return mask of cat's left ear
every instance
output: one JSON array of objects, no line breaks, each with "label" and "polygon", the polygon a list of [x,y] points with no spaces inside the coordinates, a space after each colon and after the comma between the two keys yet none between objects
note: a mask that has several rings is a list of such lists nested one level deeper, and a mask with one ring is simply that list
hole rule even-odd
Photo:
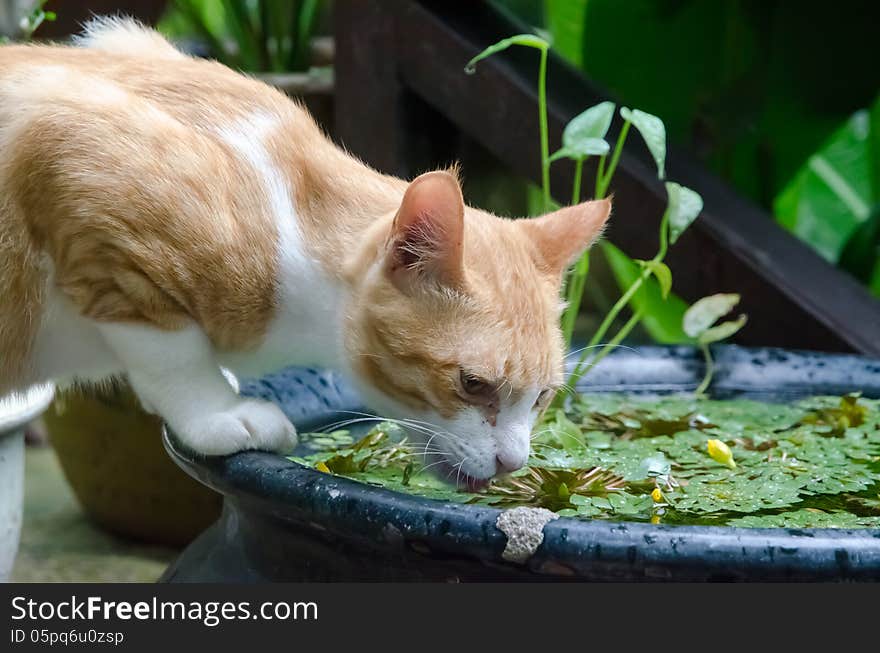
[{"label": "cat's left ear", "polygon": [[535,257],[537,265],[553,274],[561,274],[588,248],[599,238],[610,215],[611,209],[611,199],[604,199],[585,202],[577,205],[566,207],[540,217],[516,221],[517,226],[521,228],[536,248]]},{"label": "cat's left ear", "polygon": [[460,287],[464,276],[463,266],[464,202],[458,180],[451,174],[440,170],[419,175],[408,187],[393,222],[387,245],[385,268],[390,280],[401,290],[408,291],[423,283],[451,287]]}]

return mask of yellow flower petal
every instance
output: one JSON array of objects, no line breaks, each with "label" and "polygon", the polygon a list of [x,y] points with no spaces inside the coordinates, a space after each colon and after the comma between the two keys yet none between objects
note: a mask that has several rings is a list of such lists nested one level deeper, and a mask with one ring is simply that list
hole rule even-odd
[{"label": "yellow flower petal", "polygon": [[652,491],[651,495],[652,499],[656,502],[662,502],[664,498],[662,493],[660,489],[656,488]]},{"label": "yellow flower petal", "polygon": [[722,441],[717,439],[712,439],[707,442],[707,449],[710,456],[716,461],[732,469],[736,469],[736,464],[733,458],[733,454],[729,447]]},{"label": "yellow flower petal", "polygon": [[327,465],[322,461],[320,461],[315,464],[315,469],[321,472],[326,473],[331,473],[331,471]]}]

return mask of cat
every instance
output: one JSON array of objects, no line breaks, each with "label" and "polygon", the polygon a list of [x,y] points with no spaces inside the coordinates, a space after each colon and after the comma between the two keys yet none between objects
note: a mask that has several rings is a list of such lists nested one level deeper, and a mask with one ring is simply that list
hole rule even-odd
[{"label": "cat", "polygon": [[303,108],[269,86],[214,62],[185,56],[157,33],[129,19],[94,19],[74,45],[8,45],[0,48],[0,396],[42,382],[96,381],[124,373],[145,407],[161,415],[185,446],[209,456],[249,449],[289,452],[297,441],[295,429],[276,405],[236,395],[220,368],[252,376],[290,365],[325,366],[349,375],[369,406],[383,415],[410,420],[438,471],[477,483],[526,464],[532,426],[561,383],[563,373],[560,286],[566,268],[599,237],[612,209],[609,200],[585,202],[538,218],[510,220],[465,205],[456,169],[430,171],[409,182],[378,173],[330,142]]}]

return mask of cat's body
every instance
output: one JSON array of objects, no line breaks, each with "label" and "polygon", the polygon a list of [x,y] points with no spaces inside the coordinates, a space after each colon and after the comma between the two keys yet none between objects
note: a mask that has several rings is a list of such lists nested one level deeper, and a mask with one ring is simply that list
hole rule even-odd
[{"label": "cat's body", "polygon": [[184,57],[154,33],[124,21],[95,22],[80,47],[12,46],[0,47],[0,395],[43,381],[97,380],[125,372],[145,405],[161,414],[190,446],[205,453],[226,453],[246,448],[289,449],[296,433],[275,405],[239,399],[220,373],[221,364],[236,373],[256,374],[292,364],[329,366],[350,374],[377,409],[437,425],[435,443],[425,447],[472,479],[523,464],[538,394],[559,383],[558,284],[563,267],[597,235],[609,212],[607,203],[581,205],[525,226],[464,207],[456,179],[448,172],[429,173],[411,184],[371,170],[328,142],[305,111],[274,90],[215,63]]}]

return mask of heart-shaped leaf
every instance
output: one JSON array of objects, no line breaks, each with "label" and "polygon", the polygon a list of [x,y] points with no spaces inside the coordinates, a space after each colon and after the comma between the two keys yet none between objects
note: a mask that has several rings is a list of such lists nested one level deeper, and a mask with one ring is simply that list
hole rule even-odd
[{"label": "heart-shaped leaf", "polygon": [[534,34],[519,34],[502,40],[490,46],[469,61],[465,67],[465,71],[468,75],[474,73],[478,62],[490,56],[506,49],[514,45],[526,46],[544,50],[548,49],[551,45],[546,40]]},{"label": "heart-shaped leaf", "polygon": [[610,145],[604,139],[612,121],[616,104],[606,101],[589,108],[571,120],[565,128],[562,136],[563,148],[577,155],[581,158],[592,155],[606,155],[610,149]]},{"label": "heart-shaped leaf", "polygon": [[570,147],[564,146],[549,156],[548,161],[553,162],[563,158],[568,158],[576,161],[583,160],[589,156],[594,155],[606,155],[609,149],[608,143],[601,139],[589,138],[580,142],[577,147]]},{"label": "heart-shaped leaf", "polygon": [[703,207],[703,200],[699,194],[688,188],[673,182],[665,182],[668,198],[668,205],[670,240],[673,245],[681,235],[693,222],[699,215]]},{"label": "heart-shaped leaf", "polygon": [[698,338],[711,327],[718,319],[731,311],[740,301],[740,295],[734,293],[726,294],[722,293],[704,297],[693,304],[686,312],[683,319],[683,330],[689,337]]},{"label": "heart-shaped leaf", "polygon": [[659,117],[636,109],[632,110],[623,106],[620,110],[620,114],[623,119],[629,121],[640,133],[656,163],[659,179],[665,179],[666,135],[665,125]]},{"label": "heart-shaped leaf", "polygon": [[724,322],[716,326],[707,329],[698,336],[698,341],[703,344],[709,344],[721,341],[726,339],[738,332],[747,322],[747,316],[743,314],[735,320]]},{"label": "heart-shaped leaf", "polygon": [[672,273],[668,266],[664,263],[659,261],[653,260],[644,261],[639,259],[639,264],[644,268],[648,269],[658,281],[661,291],[662,297],[666,300],[672,287]]},{"label": "heart-shaped leaf", "polygon": [[669,476],[671,469],[671,463],[661,451],[654,455],[647,457],[640,462],[638,470],[638,474],[639,478],[660,478],[664,480]]}]

